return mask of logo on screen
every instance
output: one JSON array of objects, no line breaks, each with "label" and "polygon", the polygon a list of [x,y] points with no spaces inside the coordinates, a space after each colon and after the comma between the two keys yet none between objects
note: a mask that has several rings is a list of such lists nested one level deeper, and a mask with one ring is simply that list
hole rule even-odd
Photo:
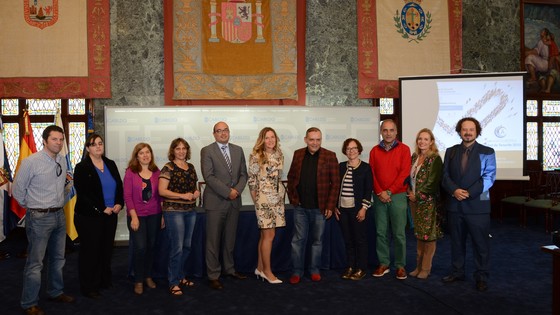
[{"label": "logo on screen", "polygon": [[501,126],[496,127],[494,131],[494,133],[497,138],[503,138],[507,135],[507,131],[505,127],[500,125]]}]

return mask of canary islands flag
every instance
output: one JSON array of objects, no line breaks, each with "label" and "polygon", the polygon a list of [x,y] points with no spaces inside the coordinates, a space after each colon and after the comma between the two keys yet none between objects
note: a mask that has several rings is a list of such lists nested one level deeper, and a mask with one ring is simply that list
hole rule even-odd
[{"label": "canary islands flag", "polygon": [[[70,239],[74,240],[78,237],[77,231],[74,225],[74,211],[76,200],[76,194],[75,190],[73,186],[73,170],[69,153],[67,141],[65,140],[60,154],[65,157],[66,164],[67,168],[66,181],[65,188],[66,196],[64,208],[66,220],[66,226],[67,234],[70,238]],[[57,112],[55,120],[55,125],[63,129],[64,129],[61,117],[60,112]]]}]

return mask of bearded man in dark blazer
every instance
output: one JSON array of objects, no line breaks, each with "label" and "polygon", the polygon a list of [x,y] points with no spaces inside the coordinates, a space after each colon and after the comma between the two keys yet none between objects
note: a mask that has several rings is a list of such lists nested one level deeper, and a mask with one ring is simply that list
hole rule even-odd
[{"label": "bearded man in dark blazer", "polygon": [[[241,194],[246,185],[248,177],[245,157],[242,147],[229,143],[230,135],[229,126],[224,122],[219,122],[214,125],[213,134],[216,141],[203,148],[201,152],[201,169],[206,186],[203,193],[203,206],[206,212],[206,256],[207,274],[211,288],[218,290],[224,288],[218,277],[222,274],[226,276],[241,280],[247,277],[235,271],[233,255],[240,209],[242,205]],[[220,263],[220,252],[224,263]]]},{"label": "bearded man in dark blazer", "polygon": [[477,291],[486,291],[488,287],[487,283],[489,274],[490,236],[490,217],[491,207],[489,190],[495,181],[496,175],[496,158],[494,149],[483,145],[475,141],[482,131],[480,124],[474,117],[460,119],[456,126],[456,131],[462,139],[462,143],[447,149],[445,154],[442,184],[443,188],[447,193],[446,206],[451,237],[452,257],[452,272],[441,280],[447,283],[465,279],[465,262],[467,237],[470,233],[473,246],[473,255],[476,269],[474,275]]}]

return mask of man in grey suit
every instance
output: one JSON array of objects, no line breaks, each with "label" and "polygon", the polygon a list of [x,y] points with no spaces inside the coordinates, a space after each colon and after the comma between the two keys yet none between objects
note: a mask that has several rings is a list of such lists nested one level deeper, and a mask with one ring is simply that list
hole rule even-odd
[{"label": "man in grey suit", "polygon": [[[226,276],[242,280],[247,277],[235,271],[233,256],[239,213],[242,204],[241,199],[241,194],[246,185],[248,177],[243,149],[239,146],[229,143],[230,133],[228,125],[224,122],[219,122],[214,125],[213,134],[216,142],[209,144],[201,150],[201,165],[202,173],[206,186],[203,193],[203,205],[206,212],[206,257],[207,273],[210,287],[219,291],[223,286],[219,279],[222,272]],[[223,265],[220,264],[220,249],[223,261]]]}]

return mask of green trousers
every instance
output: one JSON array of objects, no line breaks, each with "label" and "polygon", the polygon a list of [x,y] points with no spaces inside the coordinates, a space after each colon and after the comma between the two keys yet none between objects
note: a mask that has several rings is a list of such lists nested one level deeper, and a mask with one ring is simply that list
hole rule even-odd
[{"label": "green trousers", "polygon": [[406,239],[405,230],[407,222],[407,201],[406,192],[396,194],[392,194],[390,203],[383,203],[379,200],[378,196],[374,195],[374,211],[376,231],[376,250],[379,263],[386,266],[390,266],[390,245],[391,239],[389,233],[391,230],[394,247],[394,256],[395,260],[394,265],[395,268],[404,268],[406,265]]}]

